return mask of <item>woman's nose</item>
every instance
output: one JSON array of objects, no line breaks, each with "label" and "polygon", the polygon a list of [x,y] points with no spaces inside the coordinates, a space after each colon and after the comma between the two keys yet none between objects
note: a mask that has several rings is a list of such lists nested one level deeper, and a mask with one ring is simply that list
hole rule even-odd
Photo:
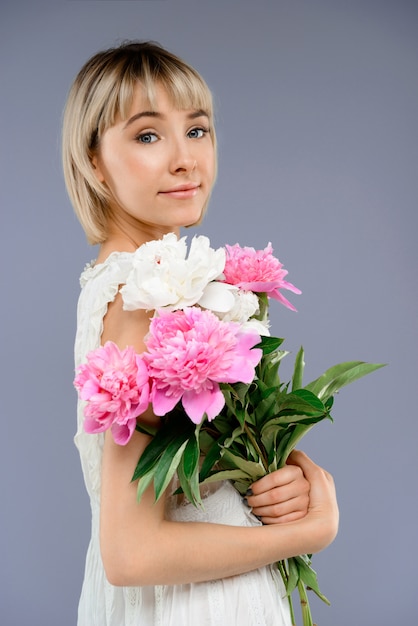
[{"label": "woman's nose", "polygon": [[176,142],[176,145],[174,147],[170,167],[171,171],[175,173],[190,173],[195,169],[197,165],[197,161],[193,154],[190,146],[185,142]]}]

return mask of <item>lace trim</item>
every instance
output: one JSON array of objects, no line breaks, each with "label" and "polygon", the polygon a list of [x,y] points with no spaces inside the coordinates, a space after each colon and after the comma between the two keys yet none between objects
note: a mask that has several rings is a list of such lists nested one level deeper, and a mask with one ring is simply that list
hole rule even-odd
[{"label": "lace trim", "polygon": [[155,608],[155,615],[154,620],[155,626],[165,626],[163,623],[163,586],[157,586],[154,588]]}]

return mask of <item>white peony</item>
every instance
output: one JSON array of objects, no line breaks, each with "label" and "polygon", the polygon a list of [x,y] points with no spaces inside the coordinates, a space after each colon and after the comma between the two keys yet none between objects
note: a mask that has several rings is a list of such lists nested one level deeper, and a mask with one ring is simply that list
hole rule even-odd
[{"label": "white peony", "polygon": [[[210,240],[204,236],[196,236],[192,239],[188,257],[187,255],[186,236],[178,240],[175,234],[171,233],[166,235],[160,240],[147,242],[136,250],[133,256],[133,264],[125,285],[120,290],[123,298],[125,310],[132,310],[141,309],[152,310],[163,307],[173,310],[195,305],[203,298],[208,284],[221,276],[225,265],[225,251],[222,247],[216,250],[210,247]],[[223,293],[222,300],[230,298],[229,291],[223,287],[218,291]],[[222,310],[233,305],[230,299],[229,305],[224,303]]]},{"label": "white peony", "polygon": [[239,289],[235,289],[232,293],[234,297],[234,301],[233,305],[228,311],[224,312],[220,309],[216,309],[215,311],[221,320],[227,322],[231,321],[240,323],[245,328],[255,330],[258,334],[265,335],[269,335],[269,329],[268,322],[263,322],[252,317],[259,312],[259,303],[257,295],[251,291],[247,291]]},{"label": "white peony", "polygon": [[242,328],[249,331],[253,331],[257,332],[260,336],[270,336],[269,325],[267,321],[263,321],[253,318],[242,324]]},{"label": "white peony", "polygon": [[228,314],[235,305],[235,299],[234,295],[238,288],[222,282],[214,281],[207,285],[201,298],[199,299],[198,304],[202,307],[210,310],[217,314]]}]

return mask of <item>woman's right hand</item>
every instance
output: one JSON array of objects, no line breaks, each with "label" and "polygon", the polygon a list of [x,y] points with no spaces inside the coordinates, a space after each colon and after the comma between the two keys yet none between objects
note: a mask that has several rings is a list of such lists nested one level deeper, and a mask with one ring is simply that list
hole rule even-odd
[{"label": "woman's right hand", "polygon": [[292,454],[292,463],[298,465],[302,470],[305,477],[308,481],[310,485],[308,511],[305,517],[300,522],[301,524],[306,523],[310,538],[307,542],[312,541],[310,548],[303,551],[307,553],[313,553],[318,552],[328,546],[334,539],[338,531],[339,513],[334,482],[333,477],[325,470],[316,464],[304,453],[300,451],[294,451]]}]

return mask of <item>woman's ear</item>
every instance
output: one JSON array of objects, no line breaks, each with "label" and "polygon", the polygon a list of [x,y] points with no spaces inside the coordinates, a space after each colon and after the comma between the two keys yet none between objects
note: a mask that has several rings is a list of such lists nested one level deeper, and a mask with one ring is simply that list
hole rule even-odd
[{"label": "woman's ear", "polygon": [[93,172],[95,176],[99,182],[103,183],[105,182],[105,178],[102,172],[97,154],[94,154],[91,159],[92,166],[93,168]]}]

